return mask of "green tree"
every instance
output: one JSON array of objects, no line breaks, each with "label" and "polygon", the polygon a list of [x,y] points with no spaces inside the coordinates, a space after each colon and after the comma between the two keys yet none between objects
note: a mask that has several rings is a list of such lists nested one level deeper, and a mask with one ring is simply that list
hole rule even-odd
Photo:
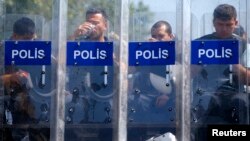
[{"label": "green tree", "polygon": [[6,9],[5,12],[7,14],[31,14],[44,16],[45,18],[50,19],[52,15],[52,1],[54,0],[4,0]]},{"label": "green tree", "polygon": [[147,27],[152,26],[148,24],[151,23],[154,15],[153,14],[150,10],[148,6],[144,5],[144,4],[141,0],[137,5],[132,2],[131,4],[130,2],[130,23],[129,23],[131,28],[129,32],[129,36],[130,40],[139,41],[145,40],[145,38],[149,33],[149,28]]},{"label": "green tree", "polygon": [[[110,26],[110,31],[113,31],[115,22],[115,12],[117,12],[115,6],[117,0],[68,0],[68,15],[67,19],[68,27],[67,25],[68,34],[71,34],[74,30],[80,23],[84,21],[85,17],[85,12],[89,6],[101,7],[105,7],[106,11],[109,16]],[[53,0],[4,0],[5,10],[5,14],[19,14],[38,15],[43,16],[48,24],[51,21],[52,15]],[[132,39],[138,40],[143,39],[145,35],[148,31],[147,27],[148,27],[147,23],[150,23],[153,15],[148,6],[144,5],[142,1],[136,4],[132,1],[130,4],[130,23],[129,27],[131,27],[129,37]]]}]

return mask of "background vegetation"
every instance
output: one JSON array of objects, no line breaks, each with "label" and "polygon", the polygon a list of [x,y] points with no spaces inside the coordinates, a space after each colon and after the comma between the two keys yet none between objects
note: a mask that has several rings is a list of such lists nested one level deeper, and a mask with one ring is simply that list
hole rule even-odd
[{"label": "background vegetation", "polygon": [[[4,14],[0,16],[3,17],[1,18],[10,16],[14,17],[13,20],[16,20],[14,15],[21,14],[36,15],[36,24],[42,28],[38,30],[40,36],[47,36],[47,38],[50,38],[52,32],[51,25],[53,9],[53,0],[3,0],[2,12]],[[110,27],[109,32],[115,33],[114,29],[115,23],[115,18],[120,18],[115,16],[115,14],[119,9],[115,7],[117,0],[68,0],[68,11],[67,24],[68,24],[67,28],[68,34],[71,34],[80,23],[84,21],[85,17],[85,12],[88,7],[93,6],[105,8],[108,15],[109,15]],[[148,24],[152,20],[153,14],[150,10],[148,6],[144,5],[142,1],[136,4],[131,0],[130,7],[130,31],[129,36],[131,40],[144,40],[144,36],[149,33]],[[0,32],[6,32],[10,32],[12,24],[7,24],[9,23],[1,19],[1,28],[5,28],[4,30],[0,30]],[[0,35],[2,40],[5,35],[2,33]],[[10,23],[14,21],[8,22]]]}]

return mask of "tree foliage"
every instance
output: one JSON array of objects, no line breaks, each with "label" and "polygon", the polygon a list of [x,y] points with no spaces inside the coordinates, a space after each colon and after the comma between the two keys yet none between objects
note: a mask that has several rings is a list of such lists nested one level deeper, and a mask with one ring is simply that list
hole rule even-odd
[{"label": "tree foliage", "polygon": [[41,15],[49,19],[52,17],[51,10],[52,12],[52,0],[5,0],[6,14],[28,14]]},{"label": "tree foliage", "polygon": [[[68,25],[67,27],[69,35],[79,24],[85,20],[85,11],[86,11],[88,7],[92,6],[99,7],[104,7],[109,17],[110,25],[111,28],[114,27],[115,21],[115,12],[120,12],[114,10],[118,10],[115,7],[117,0],[68,0],[68,14],[67,21]],[[20,14],[39,15],[45,18],[46,22],[51,21],[52,17],[53,9],[52,10],[53,4],[53,0],[5,0],[5,13],[8,14]],[[149,9],[150,8],[142,3],[144,2],[140,2],[137,4],[133,3],[133,1],[131,1],[130,6],[130,26],[128,27],[131,27],[130,32],[130,38],[142,38],[141,35],[145,35],[145,32],[149,30],[145,27],[147,27],[147,23],[152,19],[152,14]]]}]

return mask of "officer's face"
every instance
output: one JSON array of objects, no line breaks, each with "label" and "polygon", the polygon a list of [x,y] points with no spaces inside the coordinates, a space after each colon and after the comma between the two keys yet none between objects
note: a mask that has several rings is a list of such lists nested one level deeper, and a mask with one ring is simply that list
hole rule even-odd
[{"label": "officer's face", "polygon": [[232,35],[235,28],[238,22],[235,18],[233,18],[229,20],[222,20],[217,18],[217,20],[216,18],[213,22],[215,28],[216,34],[219,38],[223,38],[222,39],[231,37],[231,35]]},{"label": "officer's face", "polygon": [[152,38],[153,38],[159,41],[168,41],[172,39],[172,35],[166,32],[166,28],[168,28],[164,25],[160,26],[160,27],[153,30],[151,34]]},{"label": "officer's face", "polygon": [[102,15],[103,14],[98,13],[96,14],[92,14],[88,15],[87,20],[87,22],[89,22],[93,24],[94,26],[95,24],[95,27],[90,37],[92,39],[99,39],[102,35],[103,37],[104,33],[107,29],[107,23],[105,19]]}]

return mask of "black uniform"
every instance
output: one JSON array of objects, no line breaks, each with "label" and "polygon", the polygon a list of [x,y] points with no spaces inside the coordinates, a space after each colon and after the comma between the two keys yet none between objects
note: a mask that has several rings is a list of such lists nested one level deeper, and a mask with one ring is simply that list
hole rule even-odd
[{"label": "black uniform", "polygon": [[[192,109],[191,111],[195,130],[197,128],[194,133],[195,139],[196,141],[203,140],[203,141],[207,139],[206,134],[207,134],[206,130],[206,126],[210,124],[243,124],[247,122],[246,116],[247,112],[246,101],[246,97],[243,93],[243,88],[238,80],[240,76],[233,72],[229,70],[230,65],[199,65],[198,67],[200,71],[196,76],[193,76],[192,84],[193,88],[193,94]],[[239,52],[242,53],[244,49],[244,43],[239,36],[233,34],[232,36],[224,40],[239,40],[240,44]],[[216,36],[213,32],[212,34],[206,35],[196,40],[222,40]],[[232,83],[230,83],[229,78],[230,73],[232,73]]]}]

